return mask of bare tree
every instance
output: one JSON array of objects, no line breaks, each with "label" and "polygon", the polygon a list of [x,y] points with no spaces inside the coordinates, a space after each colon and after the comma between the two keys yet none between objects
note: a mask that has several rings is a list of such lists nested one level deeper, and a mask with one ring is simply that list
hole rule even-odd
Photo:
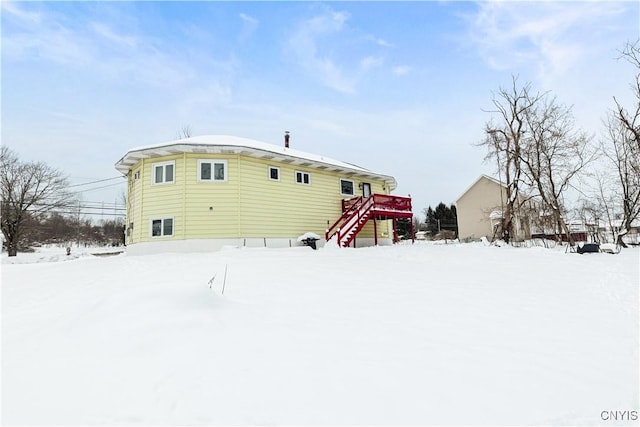
[{"label": "bare tree", "polygon": [[542,208],[552,222],[554,230],[559,234],[566,234],[570,244],[574,244],[565,220],[566,210],[563,204],[564,195],[576,177],[594,157],[594,151],[590,144],[590,138],[575,129],[570,109],[559,105],[554,98],[550,98],[549,93],[532,93],[530,82],[520,87],[516,77],[512,77],[512,85],[509,90],[501,89],[493,99],[494,109],[489,111],[497,117],[497,121],[491,121],[485,127],[485,141],[480,144],[489,148],[487,159],[496,159],[501,180],[505,178],[506,194],[503,212],[501,237],[507,242],[513,237],[514,220],[516,216],[525,218],[528,213],[523,211],[526,202],[533,197],[538,197],[542,203]]},{"label": "bare tree", "polygon": [[526,130],[526,113],[535,106],[543,96],[539,94],[530,95],[530,83],[519,88],[516,76],[512,76],[512,86],[508,89],[500,88],[497,94],[493,96],[492,101],[494,108],[486,111],[498,117],[495,121],[490,121],[485,126],[485,140],[479,144],[488,147],[488,153],[485,160],[496,160],[499,178],[506,185],[506,199],[504,203],[499,233],[500,237],[508,244],[514,235],[514,221],[523,199],[521,195],[522,183],[522,155],[523,137]]},{"label": "bare tree", "polygon": [[607,218],[607,212],[603,209],[603,205],[599,203],[597,198],[591,197],[587,197],[579,200],[574,212],[575,217],[580,218],[586,226],[586,230],[589,234],[593,242],[602,242],[604,237],[600,234],[599,227],[602,220]]},{"label": "bare tree", "polygon": [[620,198],[618,192],[615,176],[609,171],[599,172],[594,173],[595,183],[595,189],[593,197],[596,201],[601,214],[600,216],[607,226],[604,236],[604,240],[609,241],[609,236],[611,235],[613,242],[617,242],[620,229],[619,225],[621,218],[619,203]]},{"label": "bare tree", "polygon": [[620,223],[616,238],[616,243],[623,247],[627,247],[622,238],[631,230],[632,225],[640,216],[640,149],[635,140],[636,136],[616,112],[612,112],[608,117],[607,126],[607,138],[601,142],[601,148],[612,169],[612,176],[613,184],[611,192],[617,203],[606,205],[611,210],[617,211],[621,214]]},{"label": "bare tree", "polygon": [[72,198],[67,189],[69,184],[67,178],[59,171],[41,162],[21,162],[15,153],[6,146],[1,146],[0,151],[0,194],[1,198],[0,221],[1,228],[9,256],[17,256],[18,246],[24,234],[29,231],[26,225],[30,219],[38,219],[43,215],[68,204]]},{"label": "bare tree", "polygon": [[625,47],[621,52],[621,58],[626,60],[634,66],[638,71],[635,76],[635,80],[631,87],[632,92],[635,97],[635,104],[631,110],[626,109],[614,96],[616,107],[614,114],[631,136],[631,140],[640,150],[640,39],[633,43],[627,43]]},{"label": "bare tree", "polygon": [[191,126],[187,125],[183,125],[181,131],[178,133],[177,138],[178,139],[183,139],[190,138],[192,135],[192,131]]},{"label": "bare tree", "polygon": [[640,39],[634,43],[627,43],[625,47],[621,52],[621,58],[626,60],[636,68],[635,82],[630,86],[634,98],[632,107],[628,110],[614,97],[615,109],[608,114],[606,123],[607,133],[605,140],[601,143],[602,151],[612,167],[614,184],[612,192],[616,202],[608,205],[620,213],[620,225],[616,229],[616,242],[623,247],[627,247],[622,238],[631,230],[632,225],[640,216]]},{"label": "bare tree", "polygon": [[557,103],[556,99],[545,95],[542,99],[538,99],[535,104],[524,112],[527,130],[527,137],[523,139],[520,155],[523,166],[523,172],[541,199],[544,207],[550,214],[558,233],[565,234],[570,245],[575,243],[565,219],[567,211],[562,199],[576,177],[595,159],[595,151],[591,145],[591,138],[581,131],[575,129],[573,117],[570,109]]}]

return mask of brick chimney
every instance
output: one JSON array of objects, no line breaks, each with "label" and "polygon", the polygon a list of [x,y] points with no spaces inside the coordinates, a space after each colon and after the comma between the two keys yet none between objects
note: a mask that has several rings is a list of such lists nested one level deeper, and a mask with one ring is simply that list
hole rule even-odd
[{"label": "brick chimney", "polygon": [[285,131],[284,141],[285,147],[285,148],[289,148],[289,140],[290,138],[289,131]]}]

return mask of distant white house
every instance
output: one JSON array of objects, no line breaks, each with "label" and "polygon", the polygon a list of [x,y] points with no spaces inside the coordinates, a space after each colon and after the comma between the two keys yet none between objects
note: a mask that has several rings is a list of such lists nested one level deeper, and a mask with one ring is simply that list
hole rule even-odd
[{"label": "distant white house", "polygon": [[[600,240],[613,242],[622,228],[622,220],[613,220],[610,222],[601,220],[598,225],[597,232]],[[632,222],[632,227],[623,237],[623,241],[628,244],[636,245],[640,244],[640,220],[636,220]]]},{"label": "distant white house", "polygon": [[426,240],[427,236],[430,233],[427,231],[417,231],[415,234],[415,239],[418,240]]}]

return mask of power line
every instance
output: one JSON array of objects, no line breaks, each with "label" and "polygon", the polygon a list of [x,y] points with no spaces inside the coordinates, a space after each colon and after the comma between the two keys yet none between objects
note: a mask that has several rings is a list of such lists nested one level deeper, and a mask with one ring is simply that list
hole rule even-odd
[{"label": "power line", "polygon": [[35,203],[30,206],[36,207],[61,208],[68,208],[89,209],[118,210],[126,210],[126,206],[121,204],[108,203],[104,203],[100,202],[97,204],[86,204],[85,202],[75,203],[71,202],[71,203],[58,204],[52,203]]},{"label": "power line", "polygon": [[103,182],[109,181],[117,179],[122,179],[127,177],[123,176],[117,176],[119,177],[115,177],[104,179],[88,182],[85,183],[75,184],[68,186],[69,188],[93,184]]},{"label": "power line", "polygon": [[50,213],[56,213],[62,215],[79,215],[100,216],[108,216],[121,217],[125,217],[127,216],[123,213],[104,212],[100,213],[90,212],[80,212],[74,211],[76,212],[68,211],[53,211]]},{"label": "power line", "polygon": [[82,193],[96,190],[106,188],[120,185],[125,183],[115,183],[117,184],[112,184],[104,186],[97,187],[84,190],[73,191],[75,192],[73,193]]}]

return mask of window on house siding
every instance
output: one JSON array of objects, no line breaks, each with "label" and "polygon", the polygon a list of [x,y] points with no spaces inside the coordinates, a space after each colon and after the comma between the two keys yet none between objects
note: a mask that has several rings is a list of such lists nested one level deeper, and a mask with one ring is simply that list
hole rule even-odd
[{"label": "window on house siding", "polygon": [[174,183],[174,161],[154,164],[153,167],[154,172],[153,175],[153,184],[159,184]]},{"label": "window on house siding", "polygon": [[211,163],[205,162],[200,164],[200,179],[203,180],[211,180]]},{"label": "window on house siding", "polygon": [[269,178],[272,180],[279,181],[279,168],[277,167],[269,167]]},{"label": "window on house siding", "polygon": [[353,196],[355,194],[354,185],[354,181],[342,179],[340,180],[341,194],[344,195],[349,195]]},{"label": "window on house siding", "polygon": [[173,218],[160,218],[156,219],[151,219],[151,233],[152,237],[173,236]]},{"label": "window on house siding", "polygon": [[306,172],[295,171],[296,181],[296,183],[308,185],[310,184],[310,174]]},{"label": "window on house siding", "polygon": [[227,160],[199,160],[198,163],[199,167],[199,171],[198,180],[206,182],[221,181],[227,181]]}]

